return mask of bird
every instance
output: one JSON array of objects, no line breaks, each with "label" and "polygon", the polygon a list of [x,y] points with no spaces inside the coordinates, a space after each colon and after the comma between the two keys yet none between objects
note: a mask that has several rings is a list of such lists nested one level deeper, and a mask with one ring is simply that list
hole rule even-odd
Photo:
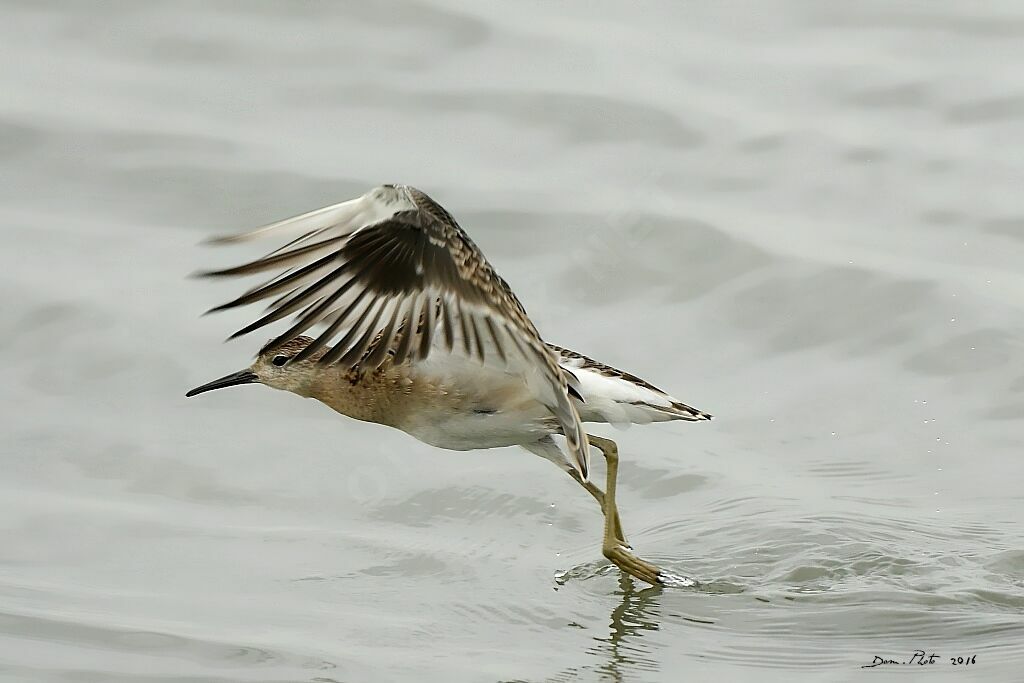
[{"label": "bird", "polygon": [[[604,516],[602,554],[625,574],[655,586],[691,582],[636,556],[624,533],[616,501],[619,454],[615,440],[587,433],[584,423],[609,423],[616,426],[656,422],[712,420],[712,415],[681,402],[641,378],[544,340],[511,288],[448,211],[422,191],[407,185],[386,183],[356,198],[280,221],[249,232],[209,239],[212,244],[234,244],[257,239],[276,239],[283,244],[261,258],[233,267],[198,272],[204,278],[227,278],[270,273],[270,278],[207,313],[271,301],[260,317],[228,338],[241,337],[288,317],[292,325],[262,346],[251,366],[187,391],[188,397],[231,386],[260,384],[320,401],[342,415],[398,429],[431,446],[458,451],[517,446],[556,464],[595,498]],[[591,446],[607,461],[604,490],[590,479]]]}]

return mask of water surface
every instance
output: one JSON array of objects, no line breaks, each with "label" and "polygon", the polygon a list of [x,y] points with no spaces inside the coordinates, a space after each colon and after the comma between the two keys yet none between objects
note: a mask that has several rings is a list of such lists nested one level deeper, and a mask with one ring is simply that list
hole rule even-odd
[{"label": "water surface", "polygon": [[[11,681],[496,681],[861,680],[920,674],[918,665],[860,669],[878,656],[904,661],[917,649],[940,655],[927,680],[1014,680],[1024,665],[1024,458],[1024,200],[1024,84],[1020,76],[1024,13],[1016,2],[674,4],[384,3],[52,2],[3,2],[0,116],[0,223],[7,257],[0,277],[3,423],[0,495],[0,678]],[[197,316],[237,290],[237,284],[188,281],[187,273],[243,257],[196,247],[209,234],[240,230],[356,195],[381,182],[415,183],[451,208],[518,293],[546,338],[632,371],[719,418],[711,424],[594,430],[618,438],[623,454],[619,493],[626,529],[640,554],[704,583],[700,589],[658,591],[623,582],[599,554],[601,518],[589,497],[547,462],[513,449],[468,453],[441,452],[395,431],[339,418],[319,404],[253,386],[186,401],[186,389],[247,364],[262,338],[219,344],[249,313]],[[973,655],[977,664],[955,667],[948,658]]]}]

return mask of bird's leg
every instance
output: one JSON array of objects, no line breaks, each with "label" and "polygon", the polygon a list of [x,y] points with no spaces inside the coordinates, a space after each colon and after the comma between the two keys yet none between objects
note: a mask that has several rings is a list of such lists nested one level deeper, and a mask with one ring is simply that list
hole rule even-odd
[{"label": "bird's leg", "polygon": [[632,553],[623,540],[618,537],[622,536],[616,501],[616,491],[618,460],[617,446],[613,440],[595,436],[588,436],[589,443],[601,450],[605,457],[607,466],[607,482],[603,497],[603,507],[605,515],[604,537],[602,550],[605,557],[627,574],[653,585],[663,585],[661,569],[643,560]]},{"label": "bird's leg", "polygon": [[[549,436],[538,441],[521,445],[523,448],[550,461],[566,472],[589,493],[597,502],[601,508],[602,513],[606,513],[605,494],[601,489],[591,482],[584,482],[580,474],[568,461],[563,453]],[[622,544],[629,546],[622,531],[617,511],[614,511],[614,518],[615,534]]]},{"label": "bird's leg", "polygon": [[[568,468],[567,470],[572,477],[591,494],[598,503],[603,513],[607,516],[610,513],[606,506],[606,500],[605,493],[597,486],[591,482],[584,482],[579,473],[575,468]],[[628,543],[623,531],[617,509],[613,509],[611,512],[613,519],[614,534],[621,544],[628,547]]]}]

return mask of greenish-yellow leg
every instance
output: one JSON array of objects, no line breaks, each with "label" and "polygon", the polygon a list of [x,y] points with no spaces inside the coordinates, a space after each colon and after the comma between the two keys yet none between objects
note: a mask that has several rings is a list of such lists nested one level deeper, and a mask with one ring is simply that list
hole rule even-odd
[{"label": "greenish-yellow leg", "polygon": [[602,508],[605,514],[605,521],[603,545],[603,554],[624,572],[634,577],[653,585],[662,585],[662,569],[635,556],[626,544],[622,532],[616,501],[616,490],[618,459],[617,445],[612,440],[595,436],[588,436],[589,443],[601,450],[605,457],[607,468],[607,480],[606,489],[600,499],[592,490],[591,492],[602,504]]},{"label": "greenish-yellow leg", "polygon": [[[595,498],[604,514],[608,515],[608,510],[606,506],[606,500],[604,492],[597,486],[591,482],[584,482],[581,477],[578,471],[574,469],[568,469],[569,474]],[[617,509],[613,509],[612,512],[614,532],[615,537],[624,545],[628,547],[628,543],[622,529],[620,520]]]}]

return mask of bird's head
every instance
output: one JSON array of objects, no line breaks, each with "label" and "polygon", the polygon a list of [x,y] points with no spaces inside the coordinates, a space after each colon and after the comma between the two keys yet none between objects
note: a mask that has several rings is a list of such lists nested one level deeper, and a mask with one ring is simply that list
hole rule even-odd
[{"label": "bird's head", "polygon": [[292,361],[294,357],[314,341],[311,337],[299,336],[275,348],[268,344],[261,349],[256,359],[250,367],[212,381],[187,392],[188,397],[216,389],[239,385],[260,383],[268,386],[302,395],[308,395],[308,388],[317,374],[317,361],[330,347],[325,347],[307,359]]}]

